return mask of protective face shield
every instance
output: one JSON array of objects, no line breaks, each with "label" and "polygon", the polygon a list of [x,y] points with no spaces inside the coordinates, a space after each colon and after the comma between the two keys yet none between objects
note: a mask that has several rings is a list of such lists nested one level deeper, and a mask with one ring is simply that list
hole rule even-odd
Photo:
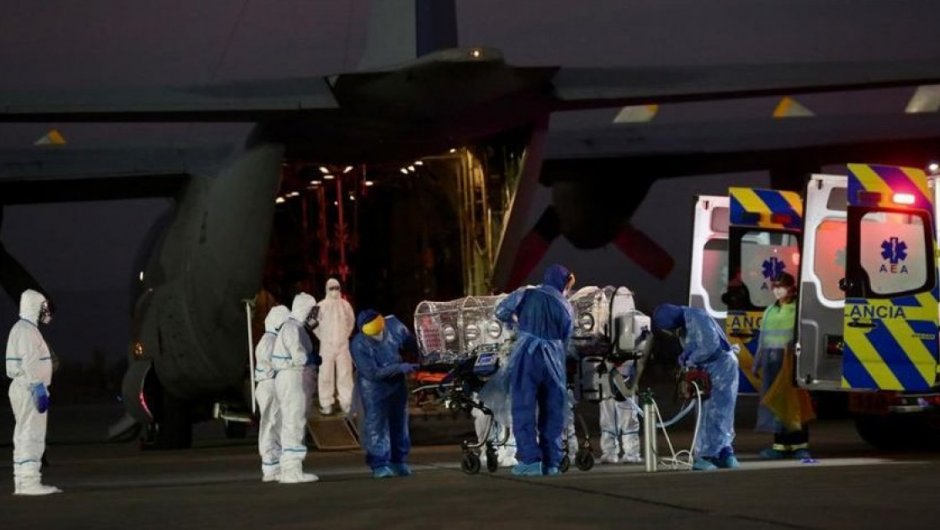
[{"label": "protective face shield", "polygon": [[566,283],[563,292],[563,294],[566,298],[569,297],[572,290],[576,282],[576,277],[574,273],[569,273],[566,279]]},{"label": "protective face shield", "polygon": [[318,325],[318,319],[319,307],[315,305],[311,310],[307,317],[304,321],[304,325],[311,330],[315,329]]},{"label": "protective face shield", "polygon": [[39,321],[44,324],[48,325],[52,322],[53,318],[52,311],[49,305],[48,301],[43,301],[40,310]]},{"label": "protective face shield", "polygon": [[367,336],[376,340],[381,340],[383,336],[385,325],[385,319],[380,314],[373,319],[362,326],[362,332]]},{"label": "protective face shield", "polygon": [[680,327],[675,329],[659,329],[658,332],[667,337],[674,338],[678,338],[680,333],[679,334]]}]

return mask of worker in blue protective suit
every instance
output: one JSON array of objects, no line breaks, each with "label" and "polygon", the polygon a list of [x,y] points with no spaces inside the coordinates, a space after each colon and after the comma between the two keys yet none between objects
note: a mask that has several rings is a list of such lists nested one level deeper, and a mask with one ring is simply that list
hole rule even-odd
[{"label": "worker in blue protective suit", "polygon": [[522,476],[557,475],[563,455],[561,440],[569,405],[566,384],[565,360],[567,344],[573,330],[572,309],[564,294],[574,284],[574,275],[560,265],[552,265],[545,271],[543,283],[536,287],[518,289],[497,305],[496,318],[517,327],[517,336],[510,359],[509,373],[513,431],[516,438],[518,463],[512,470],[513,474]]},{"label": "worker in blue protective suit", "polygon": [[713,470],[717,468],[738,468],[739,464],[734,454],[732,443],[734,439],[734,420],[738,382],[738,360],[724,333],[703,309],[664,304],[655,309],[652,320],[654,329],[678,337],[682,348],[678,361],[681,367],[703,369],[708,373],[711,384],[710,397],[702,403],[699,431],[693,449],[693,470]]},{"label": "worker in blue protective suit", "polygon": [[371,309],[360,312],[357,318],[358,332],[352,340],[350,349],[356,370],[356,382],[364,411],[361,440],[366,453],[366,462],[373,471],[373,478],[384,478],[398,476],[410,476],[412,472],[406,462],[410,449],[410,439],[408,423],[408,393],[405,375],[414,372],[418,365],[403,362],[400,351],[416,351],[417,345],[409,330],[394,316],[385,317]]},{"label": "worker in blue protective suit", "polygon": [[14,495],[39,496],[61,492],[59,488],[41,483],[41,467],[44,454],[49,402],[49,391],[53,370],[53,360],[51,352],[39,328],[40,323],[48,325],[52,319],[52,312],[49,303],[43,295],[33,290],[25,290],[20,297],[19,320],[14,324],[9,334],[5,354],[6,374],[12,381],[9,388],[9,398],[15,421],[13,436],[13,453]]}]

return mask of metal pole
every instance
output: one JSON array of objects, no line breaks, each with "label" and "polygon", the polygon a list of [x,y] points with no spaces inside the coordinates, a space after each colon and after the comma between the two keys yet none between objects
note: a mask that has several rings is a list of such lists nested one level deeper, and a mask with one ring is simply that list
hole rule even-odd
[{"label": "metal pole", "polygon": [[655,406],[653,402],[651,392],[647,391],[642,398],[644,421],[644,457],[645,471],[651,473],[657,471],[658,456],[657,453],[658,450],[656,438],[656,417]]},{"label": "metal pole", "polygon": [[256,412],[255,385],[255,380],[254,376],[255,370],[253,337],[251,308],[252,300],[246,298],[245,303],[247,328],[248,342],[248,350],[249,368],[250,380],[251,406],[253,416]]},{"label": "metal pole", "polygon": [[342,181],[342,175],[338,175],[336,179],[337,210],[337,223],[339,259],[339,273],[344,284],[345,284],[349,273],[348,267],[346,261],[346,250],[345,245],[346,227],[344,217],[344,201]]}]

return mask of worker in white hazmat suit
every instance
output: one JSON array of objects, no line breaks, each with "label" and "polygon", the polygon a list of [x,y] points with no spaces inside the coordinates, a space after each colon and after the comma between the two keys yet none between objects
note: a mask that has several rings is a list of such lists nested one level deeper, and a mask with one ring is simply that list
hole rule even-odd
[{"label": "worker in white hazmat suit", "polygon": [[265,319],[265,332],[255,348],[255,379],[257,383],[255,395],[260,416],[258,442],[262,466],[262,482],[274,482],[280,478],[280,466],[281,446],[280,441],[281,415],[275,388],[275,371],[271,361],[278,333],[284,323],[290,316],[290,311],[285,305],[278,305],[271,309]]},{"label": "worker in white hazmat suit", "polygon": [[306,408],[310,398],[305,392],[303,381],[305,367],[318,365],[317,352],[313,351],[313,343],[307,329],[316,328],[316,299],[307,293],[301,293],[294,297],[290,316],[282,326],[278,334],[271,362],[276,372],[275,381],[276,394],[281,414],[281,424],[280,437],[281,449],[279,482],[285,484],[318,481],[317,475],[303,473],[302,466],[307,451],[304,441],[304,432],[307,412]]},{"label": "worker in white hazmat suit", "polygon": [[[515,457],[516,447],[515,440],[510,428],[507,436],[507,428],[494,418],[490,420],[487,415],[478,408],[474,408],[470,411],[474,421],[474,429],[479,443],[484,443],[488,441],[498,445],[506,437],[505,443],[501,445],[496,446],[497,459],[499,467],[510,467],[514,466],[518,463]],[[493,422],[489,430],[489,437],[484,440],[489,422]],[[511,418],[506,424],[511,425]]]},{"label": "worker in white hazmat suit", "polygon": [[[639,431],[638,410],[633,394],[623,395],[618,387],[632,387],[635,370],[633,363],[624,363],[616,364],[605,360],[606,370],[600,379],[602,398],[599,405],[601,434],[600,441],[602,453],[600,462],[609,464],[624,463],[641,463]],[[620,385],[613,384],[611,377],[622,377],[624,383]]]},{"label": "worker in white hazmat suit", "polygon": [[349,414],[354,384],[352,359],[349,348],[349,339],[355,328],[355,316],[352,306],[342,297],[340,281],[330,278],[326,284],[326,297],[320,301],[318,315],[319,325],[314,331],[320,341],[320,355],[322,362],[319,368],[318,389],[320,412],[325,415],[331,414],[337,397],[342,414]]},{"label": "worker in white hazmat suit", "polygon": [[51,352],[38,327],[39,323],[48,324],[53,320],[49,304],[43,295],[33,290],[26,290],[20,297],[19,320],[13,325],[8,338],[5,356],[7,376],[12,379],[9,389],[9,397],[15,420],[13,439],[13,451],[14,495],[44,495],[60,492],[58,488],[41,483],[41,463],[45,447],[49,393],[53,369]]}]

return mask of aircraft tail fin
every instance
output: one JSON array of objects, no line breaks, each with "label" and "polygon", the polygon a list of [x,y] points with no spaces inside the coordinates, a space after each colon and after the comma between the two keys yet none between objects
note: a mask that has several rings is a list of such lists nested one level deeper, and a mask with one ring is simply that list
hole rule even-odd
[{"label": "aircraft tail fin", "polygon": [[358,70],[367,70],[407,63],[427,54],[438,50],[456,47],[458,43],[455,0],[371,0],[368,19],[365,49],[358,65]]}]

